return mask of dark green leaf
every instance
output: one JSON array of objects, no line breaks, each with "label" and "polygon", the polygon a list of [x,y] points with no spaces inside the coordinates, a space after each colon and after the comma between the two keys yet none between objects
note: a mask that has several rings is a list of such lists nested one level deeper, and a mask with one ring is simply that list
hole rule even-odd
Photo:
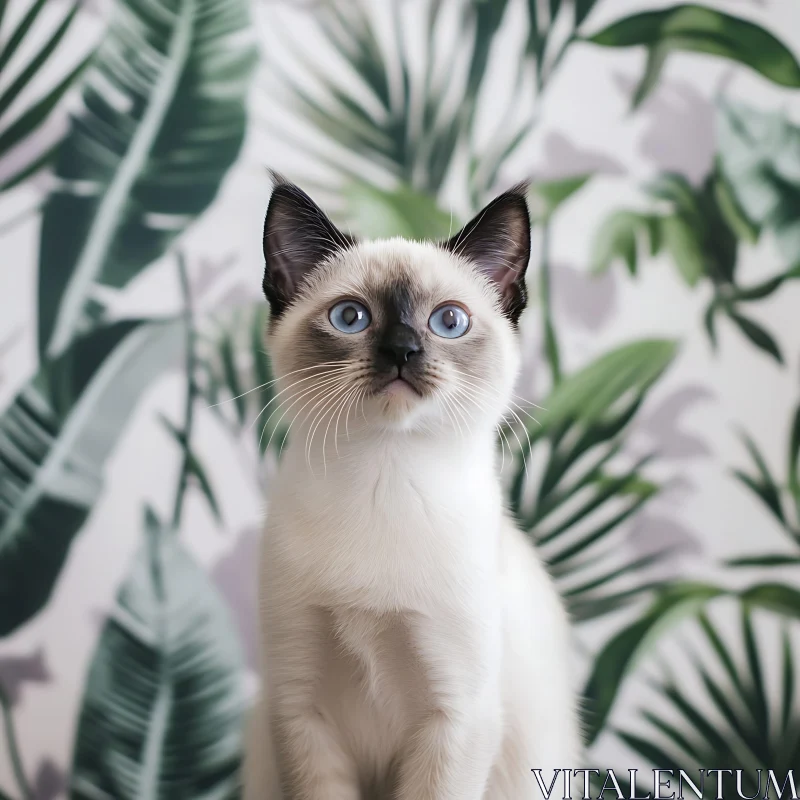
[{"label": "dark green leaf", "polygon": [[769,720],[768,702],[766,697],[761,667],[758,656],[758,648],[753,629],[751,615],[746,605],[742,615],[742,632],[750,675],[752,679],[752,691],[748,693],[755,718],[760,730],[769,731]]},{"label": "dark green leaf", "polygon": [[179,429],[165,416],[161,414],[159,416],[163,424],[178,443],[187,460],[188,473],[195,477],[203,494],[206,499],[217,522],[222,523],[221,514],[217,500],[206,471],[197,455],[189,447],[188,452],[185,432]]},{"label": "dark green leaf", "polygon": [[723,171],[719,167],[715,169],[713,180],[713,189],[718,207],[726,223],[739,239],[755,244],[759,236],[759,226],[753,221],[749,219],[739,203]]},{"label": "dark green leaf", "polygon": [[96,284],[123,287],[164,252],[185,227],[211,204],[228,169],[237,158],[244,137],[246,118],[244,105],[257,56],[250,21],[250,4],[245,0],[213,0],[176,4],[167,0],[132,0],[115,6],[116,13],[83,81],[83,110],[63,141],[56,168],[59,187],[50,197],[42,221],[39,272],[39,353],[58,354],[78,332],[93,324],[87,313],[87,302]]},{"label": "dark green leaf", "polygon": [[680,768],[673,757],[660,746],[636,734],[629,733],[622,731],[618,731],[617,734],[633,751],[638,753],[650,761],[654,764],[658,764],[660,769],[672,769],[675,773]]},{"label": "dark green leaf", "polygon": [[220,343],[220,356],[226,384],[231,394],[231,398],[234,403],[237,413],[239,424],[243,426],[246,416],[246,399],[239,378],[233,341],[230,336],[224,335]]},{"label": "dark green leaf", "polygon": [[217,523],[222,524],[222,518],[220,509],[206,471],[196,453],[190,450],[187,455],[189,472],[197,481],[203,495],[206,499]]},{"label": "dark green leaf", "polygon": [[566,378],[553,391],[544,402],[545,410],[539,416],[539,423],[547,430],[569,420],[578,420],[589,422],[599,419],[616,403],[631,393],[635,394],[648,387],[660,377],[675,357],[677,346],[675,342],[661,339],[653,339],[634,342],[620,347],[602,356],[576,373]]},{"label": "dark green leaf", "polygon": [[767,609],[795,619],[800,619],[800,589],[782,584],[767,583],[753,586],[741,593],[742,599],[751,605]]},{"label": "dark green leaf", "polygon": [[800,87],[800,66],[791,52],[781,41],[760,26],[738,17],[732,16],[708,7],[691,4],[683,4],[664,9],[638,13],[615,22],[587,39],[593,43],[608,47],[657,46],[668,51],[683,51],[705,53],[730,59],[746,65],[778,84],[791,87]]},{"label": "dark green leaf", "polygon": [[788,481],[790,490],[794,493],[796,497],[800,500],[800,407],[799,405],[794,414],[790,433],[788,467]]},{"label": "dark green leaf", "polygon": [[596,233],[592,247],[592,272],[598,274],[606,271],[618,257],[624,261],[631,275],[635,275],[637,270],[637,236],[644,224],[645,216],[629,211],[616,211],[605,219]]},{"label": "dark green leaf", "polygon": [[661,583],[651,582],[618,592],[606,594],[581,596],[570,598],[565,598],[568,613],[571,620],[578,623],[590,621],[627,607],[647,593],[654,591],[660,587]]},{"label": "dark green leaf", "polygon": [[646,651],[649,643],[656,639],[664,628],[696,612],[698,607],[723,594],[724,590],[707,584],[684,583],[676,585],[663,592],[653,603],[644,615],[618,633],[605,644],[595,659],[584,693],[586,744],[591,745],[600,733],[610,713],[622,682],[636,658]]},{"label": "dark green leaf", "polygon": [[[76,78],[84,69],[89,59],[79,64],[71,71],[39,101],[13,121],[0,135],[0,154],[7,152],[32,134],[48,116],[65,94],[72,86]],[[18,183],[18,179],[10,179],[11,185]]]},{"label": "dark green leaf", "polygon": [[771,334],[758,324],[735,311],[731,309],[727,312],[733,323],[734,321],[744,335],[758,348],[770,355],[780,364],[784,364],[784,360],[779,346]]},{"label": "dark green leaf", "polygon": [[685,734],[673,725],[665,721],[650,711],[643,711],[641,715],[676,745],[696,763],[702,763],[703,759],[698,752],[697,745],[690,741]]},{"label": "dark green leaf", "polygon": [[43,65],[50,57],[68,30],[78,10],[78,5],[73,5],[71,9],[49,39],[16,77],[9,86],[4,89],[0,95],[0,118],[19,96],[22,91],[37,74]]},{"label": "dark green leaf", "polygon": [[574,597],[602,587],[625,575],[638,572],[643,568],[659,562],[668,554],[669,550],[663,550],[656,553],[633,560],[592,579],[585,583],[567,590],[562,593],[564,597]]},{"label": "dark green leaf", "polygon": [[698,616],[698,621],[710,645],[724,668],[734,687],[738,696],[743,697],[746,691],[743,679],[735,665],[734,660],[719,634],[711,622],[704,610]]},{"label": "dark green leaf", "polygon": [[787,566],[800,566],[800,556],[796,555],[782,554],[769,554],[760,556],[742,557],[728,560],[725,562],[728,566],[735,567],[764,567]]},{"label": "dark green leaf", "polygon": [[[0,417],[0,636],[8,635],[40,610],[49,599],[73,541],[102,491],[103,467],[140,396],[152,379],[176,360],[183,344],[181,327],[174,323],[146,324],[134,321],[99,328],[84,338],[75,341],[64,357],[68,362],[74,358],[81,368],[66,370],[58,363],[46,363]],[[50,398],[49,387],[66,383],[57,373],[66,371],[71,382],[63,392],[63,406],[56,408]]]},{"label": "dark green leaf", "polygon": [[667,172],[647,183],[644,187],[648,194],[655,198],[668,201],[673,205],[675,210],[683,216],[695,221],[701,216],[697,190],[691,184],[686,177],[678,173]]},{"label": "dark green leaf", "polygon": [[148,516],[146,544],[136,556],[101,635],[89,669],[77,730],[72,769],[70,797],[79,800],[113,797],[117,800],[161,799],[183,797],[201,800],[235,800],[240,797],[240,769],[245,703],[241,649],[226,609],[206,574],[187,553],[171,530],[162,528],[151,512]]},{"label": "dark green leaf", "polygon": [[[541,545],[550,543],[583,520],[607,501],[623,493],[627,484],[636,476],[643,460],[631,470],[623,475],[610,480],[596,492],[563,522],[540,537],[537,542]],[[627,508],[615,515],[606,523],[586,534],[557,554],[548,559],[549,563],[556,564],[573,557],[581,552],[615,528],[637,511],[651,495],[647,494],[639,498]]]},{"label": "dark green leaf", "polygon": [[713,350],[716,351],[718,347],[718,340],[716,330],[716,316],[719,306],[717,300],[713,299],[707,308],[704,315],[704,326],[707,332]]},{"label": "dark green leaf", "polygon": [[575,27],[579,26],[586,18],[595,4],[596,0],[576,0],[575,5]]},{"label": "dark green leaf", "polygon": [[667,58],[670,52],[670,48],[659,45],[648,47],[647,59],[644,73],[640,81],[637,85],[632,98],[632,108],[637,109],[649,95],[655,87],[661,76]]},{"label": "dark green leaf", "polygon": [[[701,663],[696,660],[695,667],[700,675],[705,688],[726,723],[743,741],[747,742],[752,726],[745,725],[737,710],[733,706],[728,696],[729,688],[716,682],[703,667]],[[695,763],[702,763],[702,758]]]},{"label": "dark green leaf", "polygon": [[661,218],[661,232],[664,246],[669,252],[676,267],[688,286],[694,287],[705,272],[702,242],[698,235],[698,231],[683,217],[678,215],[672,215]]},{"label": "dark green leaf", "polygon": [[664,694],[671,700],[673,704],[693,726],[696,732],[702,736],[707,745],[712,751],[723,752],[727,749],[725,740],[719,731],[719,726],[702,715],[691,701],[673,684],[664,688]]},{"label": "dark green leaf", "polygon": [[775,238],[777,246],[788,263],[800,264],[800,183],[796,180],[800,166],[800,128],[794,125],[781,113],[767,112],[720,100],[717,124],[719,172],[723,175],[743,215],[756,226],[771,233]]},{"label": "dark green leaf", "polygon": [[2,74],[5,68],[20,46],[24,41],[46,4],[47,0],[35,0],[12,33],[8,40],[0,49],[0,74]]},{"label": "dark green leaf", "polygon": [[794,663],[788,629],[784,629],[782,639],[782,695],[780,701],[780,705],[782,708],[782,729],[787,730],[789,726],[794,704],[794,685],[795,677],[797,673],[794,668]]},{"label": "dark green leaf", "polygon": [[794,277],[792,270],[791,272],[781,274],[754,286],[745,288],[737,286],[731,288],[731,297],[734,302],[748,302],[755,301],[766,298],[772,294],[788,279]]},{"label": "dark green leaf", "polygon": [[770,510],[779,521],[785,525],[786,521],[782,508],[779,495],[774,485],[767,484],[753,478],[740,470],[735,469],[731,472],[739,481],[750,489]]}]

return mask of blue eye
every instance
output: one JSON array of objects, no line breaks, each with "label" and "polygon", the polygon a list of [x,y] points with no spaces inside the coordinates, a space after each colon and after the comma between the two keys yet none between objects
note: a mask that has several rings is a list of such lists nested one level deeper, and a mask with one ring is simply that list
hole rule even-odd
[{"label": "blue eye", "polygon": [[353,300],[346,300],[338,303],[331,308],[329,312],[329,319],[334,328],[345,333],[358,333],[366,329],[369,325],[371,321],[371,316],[367,308],[362,304]]},{"label": "blue eye", "polygon": [[449,304],[437,308],[429,318],[429,327],[436,335],[446,338],[457,338],[464,335],[470,327],[470,319],[467,313],[460,306],[453,304]]}]

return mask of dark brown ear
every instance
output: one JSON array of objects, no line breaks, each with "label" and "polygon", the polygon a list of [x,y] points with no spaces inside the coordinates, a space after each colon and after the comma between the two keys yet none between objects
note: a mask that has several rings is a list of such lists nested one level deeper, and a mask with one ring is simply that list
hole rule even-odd
[{"label": "dark brown ear", "polygon": [[263,238],[263,250],[265,261],[265,270],[262,287],[270,306],[273,318],[279,317],[293,300],[304,279],[327,258],[336,251],[343,250],[355,244],[355,239],[339,231],[325,214],[303,190],[272,172],[274,187],[266,215]]},{"label": "dark brown ear", "polygon": [[515,326],[527,302],[525,275],[531,251],[530,219],[525,197],[527,184],[520,184],[496,198],[480,212],[457,234],[441,245],[453,253],[461,255],[473,262],[478,270],[492,281],[500,294],[504,312]]}]

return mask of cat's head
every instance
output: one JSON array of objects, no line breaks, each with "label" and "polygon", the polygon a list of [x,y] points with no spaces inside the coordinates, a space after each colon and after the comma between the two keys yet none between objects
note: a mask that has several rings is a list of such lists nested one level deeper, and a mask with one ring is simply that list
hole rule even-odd
[{"label": "cat's head", "polygon": [[489,431],[506,408],[518,368],[516,325],[526,303],[525,273],[530,253],[529,217],[522,186],[500,195],[453,237],[442,243],[413,242],[400,238],[361,242],[340,231],[301,189],[277,177],[264,226],[265,274],[263,288],[271,309],[269,348],[280,383],[280,413],[297,426],[352,423],[356,416],[363,423],[381,428],[464,431],[478,425]]}]

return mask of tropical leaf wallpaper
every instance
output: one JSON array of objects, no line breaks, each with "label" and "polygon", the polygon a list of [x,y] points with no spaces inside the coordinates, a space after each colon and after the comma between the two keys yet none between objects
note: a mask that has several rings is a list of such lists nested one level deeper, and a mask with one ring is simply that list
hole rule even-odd
[{"label": "tropical leaf wallpaper", "polygon": [[254,564],[267,507],[262,500],[286,436],[262,334],[269,313],[261,298],[261,226],[270,191],[267,168],[276,168],[312,192],[345,228],[365,236],[444,237],[500,189],[529,177],[534,246],[529,278],[532,303],[522,320],[524,366],[513,411],[497,439],[509,507],[538,547],[571,611],[584,700],[587,766],[618,769],[800,769],[800,6],[793,0],[385,0],[0,0],[0,800],[239,798],[244,716],[258,693]]}]

